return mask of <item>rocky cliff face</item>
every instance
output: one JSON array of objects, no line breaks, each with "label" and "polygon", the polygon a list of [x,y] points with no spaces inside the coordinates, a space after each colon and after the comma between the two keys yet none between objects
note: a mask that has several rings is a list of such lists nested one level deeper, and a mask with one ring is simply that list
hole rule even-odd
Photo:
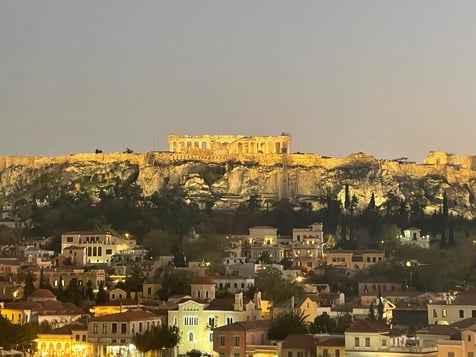
[{"label": "rocky cliff face", "polygon": [[296,203],[307,202],[318,208],[323,197],[330,194],[344,201],[345,184],[349,185],[350,193],[358,198],[358,210],[366,207],[373,192],[377,206],[382,210],[399,205],[400,199],[409,202],[418,201],[428,215],[440,209],[444,194],[448,197],[450,213],[472,219],[476,214],[475,196],[476,184],[476,171],[464,164],[456,163],[427,160],[425,164],[380,160],[361,153],[342,158],[325,158],[316,154],[226,155],[218,152],[199,152],[179,153],[157,152],[141,154],[82,154],[50,158],[38,157],[0,157],[0,206],[14,205],[21,200],[34,201],[41,205],[48,204],[61,195],[84,191],[95,200],[99,200],[101,191],[110,192],[120,186],[136,186],[144,196],[149,196],[167,186],[180,185],[187,194],[189,199],[200,204],[212,201],[216,209],[231,209],[248,200],[251,195],[258,195],[263,205],[270,201],[286,198]]}]

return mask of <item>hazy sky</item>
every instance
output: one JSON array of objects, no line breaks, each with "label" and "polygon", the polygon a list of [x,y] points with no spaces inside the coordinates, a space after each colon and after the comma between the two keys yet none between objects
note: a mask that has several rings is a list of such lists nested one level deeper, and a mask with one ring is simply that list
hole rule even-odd
[{"label": "hazy sky", "polygon": [[106,152],[122,151],[128,146],[136,152],[168,150],[167,137],[169,133],[197,135],[209,134],[278,135],[284,131],[293,134],[292,151],[309,152],[338,157],[361,151],[382,158],[392,159],[404,156],[420,163],[430,150],[442,150],[461,155],[476,154],[476,1],[401,0],[255,1],[198,0],[182,1],[56,0],[0,0],[0,155],[56,155],[94,151],[97,147]]}]

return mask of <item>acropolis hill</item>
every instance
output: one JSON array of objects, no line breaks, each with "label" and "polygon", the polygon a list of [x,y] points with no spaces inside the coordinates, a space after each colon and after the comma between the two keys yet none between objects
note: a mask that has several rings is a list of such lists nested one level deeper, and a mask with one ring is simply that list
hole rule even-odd
[{"label": "acropolis hill", "polygon": [[127,153],[88,153],[54,157],[0,157],[0,205],[13,204],[21,199],[34,200],[39,204],[47,204],[61,193],[86,192],[97,200],[101,191],[107,191],[118,185],[135,185],[140,188],[144,196],[148,196],[168,186],[178,185],[188,194],[188,199],[201,205],[212,202],[215,209],[233,209],[256,194],[263,202],[285,198],[297,203],[308,202],[315,208],[319,207],[322,198],[329,194],[343,200],[345,184],[348,184],[351,191],[358,199],[360,209],[366,207],[373,192],[377,205],[382,209],[403,201],[419,200],[429,215],[440,208],[445,192],[448,198],[450,213],[468,218],[476,216],[475,196],[476,192],[476,156],[461,157],[441,152],[430,152],[423,164],[408,162],[403,158],[396,160],[383,160],[361,153],[352,154],[343,158],[331,158],[313,154],[291,153],[291,135],[284,133],[279,136],[252,137],[225,135],[185,136],[169,135],[169,152]]}]

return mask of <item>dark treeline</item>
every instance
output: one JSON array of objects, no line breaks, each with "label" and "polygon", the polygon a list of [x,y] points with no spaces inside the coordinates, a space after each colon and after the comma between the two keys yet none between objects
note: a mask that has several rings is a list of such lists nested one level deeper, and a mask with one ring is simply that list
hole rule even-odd
[{"label": "dark treeline", "polygon": [[63,194],[49,205],[39,207],[24,201],[17,203],[17,211],[26,219],[31,217],[33,229],[23,235],[37,237],[53,236],[58,238],[64,231],[79,230],[106,230],[122,233],[128,232],[141,243],[146,235],[153,230],[159,230],[175,236],[179,241],[193,229],[201,234],[247,234],[249,226],[268,225],[278,228],[279,235],[290,235],[293,227],[305,227],[314,222],[323,222],[326,238],[332,235],[343,248],[377,247],[380,241],[389,237],[388,224],[402,229],[412,226],[421,228],[423,233],[438,237],[443,236],[440,243],[442,248],[455,243],[453,229],[457,228],[469,231],[474,225],[475,221],[467,221],[460,217],[452,217],[448,215],[448,203],[445,195],[440,209],[431,216],[425,216],[421,202],[417,196],[406,202],[389,196],[387,201],[380,207],[376,206],[373,193],[364,211],[356,212],[357,200],[346,185],[344,203],[331,194],[320,198],[320,209],[313,210],[310,203],[296,204],[286,199],[263,202],[258,195],[252,196],[233,211],[221,211],[212,209],[212,200],[200,207],[188,198],[180,187],[165,188],[149,197],[143,197],[138,186],[132,185],[118,185],[108,193],[99,192],[99,200],[93,200],[85,191],[78,191],[73,194]]}]

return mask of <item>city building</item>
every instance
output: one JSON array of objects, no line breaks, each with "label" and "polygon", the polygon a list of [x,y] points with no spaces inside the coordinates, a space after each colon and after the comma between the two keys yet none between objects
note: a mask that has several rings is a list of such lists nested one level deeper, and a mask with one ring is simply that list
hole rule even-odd
[{"label": "city building", "polygon": [[428,235],[422,235],[421,233],[421,229],[414,227],[410,227],[410,228],[403,230],[403,234],[401,234],[397,237],[402,244],[412,244],[420,247],[425,249],[429,249],[430,243],[430,236]]},{"label": "city building", "polygon": [[341,268],[345,268],[349,270],[362,270],[367,268],[376,263],[383,261],[385,258],[385,254],[383,251],[370,249],[371,250],[347,250],[337,249],[327,251],[324,255],[324,259],[327,265]]},{"label": "city building", "polygon": [[42,357],[54,357],[58,356],[69,357],[88,357],[92,355],[92,346],[87,340],[87,336],[88,332],[86,319],[80,319],[70,324],[44,332],[39,332],[36,339],[38,355]]},{"label": "city building", "polygon": [[391,330],[384,324],[378,321],[367,319],[359,319],[354,321],[350,327],[345,332],[345,355],[348,357],[373,357],[377,356],[386,357],[410,356],[417,357],[437,357],[437,348],[434,341],[427,341],[417,338],[409,338],[399,330]]},{"label": "city building", "polygon": [[276,346],[268,338],[268,333],[272,324],[272,320],[258,320],[254,321],[247,321],[237,322],[219,327],[213,330],[213,350],[219,357],[238,356],[249,356],[272,357],[277,356]]},{"label": "city building", "polygon": [[428,324],[450,324],[471,317],[476,317],[476,290],[471,290],[460,293],[456,296],[446,295],[446,298],[442,301],[430,303],[427,305],[428,313]]},{"label": "city building", "polygon": [[323,241],[323,228],[322,223],[314,223],[306,228],[293,228],[292,237],[291,250],[287,257],[293,262],[293,266],[300,267],[304,267],[308,270],[315,268],[322,265]]},{"label": "city building", "polygon": [[73,231],[62,234],[61,239],[61,251],[64,255],[67,252],[69,247],[86,247],[86,264],[109,264],[111,261],[113,256],[118,253],[130,251],[136,247],[136,241],[127,236],[124,238],[120,238],[113,235],[109,232],[81,231]]},{"label": "city building", "polygon": [[23,324],[31,322],[35,322],[39,324],[47,323],[54,328],[61,327],[71,323],[81,318],[82,314],[82,310],[78,307],[71,303],[65,303],[58,301],[56,297],[50,290],[44,289],[37,289],[28,297],[26,301],[18,301],[9,303],[5,303],[3,307],[0,307],[0,314],[15,324]]},{"label": "city building", "polygon": [[171,326],[177,326],[182,333],[182,339],[177,352],[182,354],[195,349],[209,353],[213,351],[213,330],[218,327],[242,321],[252,321],[261,319],[261,294],[257,291],[253,300],[244,299],[243,293],[239,292],[230,298],[216,298],[216,287],[214,281],[207,277],[197,277],[191,285],[191,298],[185,298],[177,302],[177,308],[168,311],[168,324]]},{"label": "city building", "polygon": [[94,357],[116,356],[125,357],[133,357],[142,355],[137,351],[132,343],[133,337],[137,334],[142,334],[154,326],[159,326],[165,323],[166,316],[160,314],[153,311],[139,309],[135,309],[110,315],[104,315],[90,319],[88,323],[88,341],[91,345]]}]

